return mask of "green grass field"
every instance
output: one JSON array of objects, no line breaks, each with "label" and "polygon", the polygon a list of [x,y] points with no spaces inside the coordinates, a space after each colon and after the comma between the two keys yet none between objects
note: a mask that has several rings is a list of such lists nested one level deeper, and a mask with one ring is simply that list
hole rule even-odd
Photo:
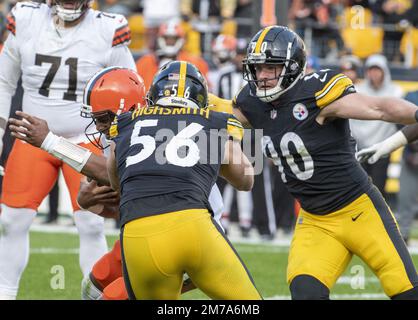
[{"label": "green grass field", "polygon": [[[80,285],[82,277],[78,261],[78,236],[72,234],[31,232],[31,252],[28,266],[22,277],[18,299],[80,299]],[[244,244],[236,243],[235,246],[251,273],[257,286],[264,298],[269,299],[289,299],[289,293],[285,278],[287,261],[288,247],[268,244],[264,245]],[[331,295],[332,299],[386,299],[377,279],[367,267],[358,259],[354,258],[347,270],[333,289]],[[208,299],[205,295],[197,289],[182,296],[183,299]],[[117,236],[108,236],[109,248]],[[418,255],[413,254],[414,264],[418,267]],[[60,278],[59,286],[57,288],[57,278],[59,274]]]}]

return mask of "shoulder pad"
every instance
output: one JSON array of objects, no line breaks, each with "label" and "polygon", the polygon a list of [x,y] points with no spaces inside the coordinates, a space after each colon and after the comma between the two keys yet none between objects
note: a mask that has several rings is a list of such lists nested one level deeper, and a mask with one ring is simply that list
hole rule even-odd
[{"label": "shoulder pad", "polygon": [[119,45],[129,45],[131,39],[131,35],[127,20],[123,15],[107,13],[99,11],[94,11],[95,18],[101,25],[101,29],[105,31],[104,37],[105,36],[107,41],[111,42],[112,47]]},{"label": "shoulder pad", "polygon": [[6,20],[6,27],[12,34],[16,36],[16,25],[21,25],[25,28],[30,29],[29,22],[34,14],[41,11],[44,5],[40,3],[28,1],[23,2],[19,2],[15,5],[7,16]]},{"label": "shoulder pad", "polygon": [[[308,90],[312,92],[315,97],[316,103],[319,108],[323,108],[341,97],[347,93],[355,92],[354,86],[351,80],[345,75],[335,70],[327,69],[306,75],[303,79],[304,84],[305,82],[305,91]],[[347,90],[352,88],[354,90]]]}]

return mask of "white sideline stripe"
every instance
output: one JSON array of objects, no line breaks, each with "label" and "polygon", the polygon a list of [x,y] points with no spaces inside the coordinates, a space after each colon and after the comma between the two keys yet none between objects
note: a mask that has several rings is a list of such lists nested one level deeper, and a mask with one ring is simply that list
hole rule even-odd
[{"label": "white sideline stripe", "polygon": [[[342,276],[337,280],[337,284],[351,284],[352,278],[353,277],[347,276]],[[364,279],[366,283],[379,283],[379,281],[377,277],[373,276],[369,277],[365,277]]]},{"label": "white sideline stripe", "polygon": [[31,248],[30,250],[30,254],[70,254],[72,255],[80,253],[78,248],[68,248],[70,249],[56,248],[42,247],[40,248]]},{"label": "white sideline stripe", "polygon": [[[388,298],[385,294],[377,293],[363,293],[359,294],[332,294],[330,295],[330,299],[338,300],[339,299],[345,300],[352,299],[377,299]],[[290,300],[290,295],[275,295],[277,296],[267,297],[263,299],[270,300]]]}]

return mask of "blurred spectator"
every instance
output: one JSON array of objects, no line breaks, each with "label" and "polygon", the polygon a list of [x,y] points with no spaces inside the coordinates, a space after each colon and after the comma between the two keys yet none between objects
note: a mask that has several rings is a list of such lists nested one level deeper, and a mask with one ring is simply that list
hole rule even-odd
[{"label": "blurred spectator", "polygon": [[341,72],[351,79],[351,80],[354,84],[358,84],[359,82],[359,77],[362,65],[362,63],[360,59],[356,56],[352,55],[347,55],[340,58],[340,62],[339,66]]},{"label": "blurred spectator", "polygon": [[[418,212],[418,142],[407,144],[404,150],[401,165],[401,172],[399,180],[400,184],[400,189],[398,195],[398,201],[397,219],[401,233],[406,243],[408,243],[411,227],[415,217]],[[405,99],[417,105],[418,105],[418,90],[416,91],[410,92],[406,95]]]},{"label": "blurred spectator", "polygon": [[202,58],[190,54],[183,50],[182,51],[185,41],[185,34],[183,29],[179,20],[172,20],[161,25],[159,29],[157,41],[156,50],[150,53],[146,54],[139,58],[136,64],[138,72],[144,80],[147,90],[148,90],[152,82],[153,77],[160,67],[170,61],[175,60],[183,60],[194,64],[207,79],[209,68],[207,64]]},{"label": "blurred spectator", "polygon": [[242,73],[238,69],[239,68],[234,62],[237,52],[237,40],[234,36],[220,34],[216,37],[212,46],[212,56],[215,68],[209,72],[209,79],[212,86],[212,92],[219,97],[226,99],[232,99],[237,92],[242,87],[243,83]]},{"label": "blurred spectator", "polygon": [[[356,86],[357,91],[371,96],[390,97],[402,97],[403,93],[401,88],[392,82],[391,77],[386,58],[381,55],[372,55],[366,60],[365,67],[365,81]],[[396,124],[376,120],[370,121],[354,120],[350,120],[350,125],[353,137],[356,139],[359,149],[367,148],[378,142],[382,141],[397,131]],[[387,170],[389,163],[389,158],[382,158],[374,164],[363,163],[363,166],[368,174],[372,179],[374,183],[379,189],[381,193],[385,196],[384,188],[387,177]]]},{"label": "blurred spectator", "polygon": [[320,63],[319,58],[315,56],[309,55],[307,59],[306,68],[306,74],[308,74],[316,71],[320,69]]},{"label": "blurred spectator", "polygon": [[[222,27],[222,23],[229,32],[223,32],[232,35],[236,32],[236,25],[233,19],[236,7],[237,7],[237,0],[181,0],[181,13],[184,20],[189,20],[195,30],[196,30],[201,34],[200,39],[200,46],[206,58],[210,59],[211,45],[215,34],[221,33]],[[231,32],[231,28],[235,30]]]},{"label": "blurred spectator", "polygon": [[129,17],[133,11],[137,10],[139,4],[134,1],[126,0],[99,0],[99,10],[103,11],[104,12],[117,14],[121,14],[127,17]]},{"label": "blurred spectator", "polygon": [[156,40],[158,32],[160,25],[169,21],[176,18],[180,18],[180,0],[143,0],[143,9],[144,23],[146,30],[147,46],[152,52],[155,48]]},{"label": "blurred spectator", "polygon": [[336,59],[339,52],[345,51],[344,43],[339,32],[337,21],[337,17],[341,14],[343,7],[338,1],[324,0],[293,0],[289,10],[288,18],[294,25],[294,29],[301,37],[305,38],[305,41],[312,54],[321,58]]},{"label": "blurred spectator", "polygon": [[[237,21],[237,27],[236,38],[244,38],[248,37],[252,34],[253,30],[252,31],[253,25],[252,27],[253,21],[253,14],[254,10],[253,5],[254,0],[238,0],[237,6],[235,12],[234,17]],[[245,21],[240,22],[240,18],[241,20],[247,19],[247,22]]]},{"label": "blurred spectator", "polygon": [[[385,31],[384,36],[383,53],[389,61],[400,61],[401,59],[399,48],[400,48],[400,43],[404,30],[400,27],[399,23],[405,18],[405,15],[412,6],[412,0],[405,0],[401,1],[397,0],[377,0],[376,12],[381,16]],[[416,17],[417,13],[416,11],[411,15]]]}]

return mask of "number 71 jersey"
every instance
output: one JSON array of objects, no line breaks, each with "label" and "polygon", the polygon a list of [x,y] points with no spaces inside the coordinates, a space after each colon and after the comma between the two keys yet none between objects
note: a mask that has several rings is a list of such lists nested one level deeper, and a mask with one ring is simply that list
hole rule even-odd
[{"label": "number 71 jersey", "polygon": [[[84,87],[89,79],[98,71],[105,67],[115,65],[135,69],[133,57],[126,46],[130,40],[130,32],[126,19],[120,15],[112,15],[89,9],[78,24],[70,28],[55,25],[53,9],[46,5],[33,2],[20,2],[12,9],[7,19],[10,34],[6,42],[1,62],[11,66],[6,70],[1,71],[1,76],[9,82],[17,81],[14,74],[22,74],[22,84],[24,89],[23,110],[28,113],[47,120],[50,130],[67,138],[84,137],[84,130],[89,120],[80,117],[80,109]],[[0,95],[6,94],[0,91]]]},{"label": "number 71 jersey", "polygon": [[366,174],[355,158],[355,141],[351,136],[348,120],[344,119],[336,119],[321,125],[315,120],[323,107],[342,97],[355,91],[352,81],[344,75],[331,70],[321,70],[320,72],[307,75],[299,80],[293,87],[283,94],[272,104],[264,102],[250,94],[249,83],[240,91],[234,100],[235,104],[255,129],[263,129],[263,153],[277,165],[283,181],[291,193],[300,203],[303,209],[311,213],[322,215],[330,213],[343,207],[351,202],[367,190],[370,185]]}]

